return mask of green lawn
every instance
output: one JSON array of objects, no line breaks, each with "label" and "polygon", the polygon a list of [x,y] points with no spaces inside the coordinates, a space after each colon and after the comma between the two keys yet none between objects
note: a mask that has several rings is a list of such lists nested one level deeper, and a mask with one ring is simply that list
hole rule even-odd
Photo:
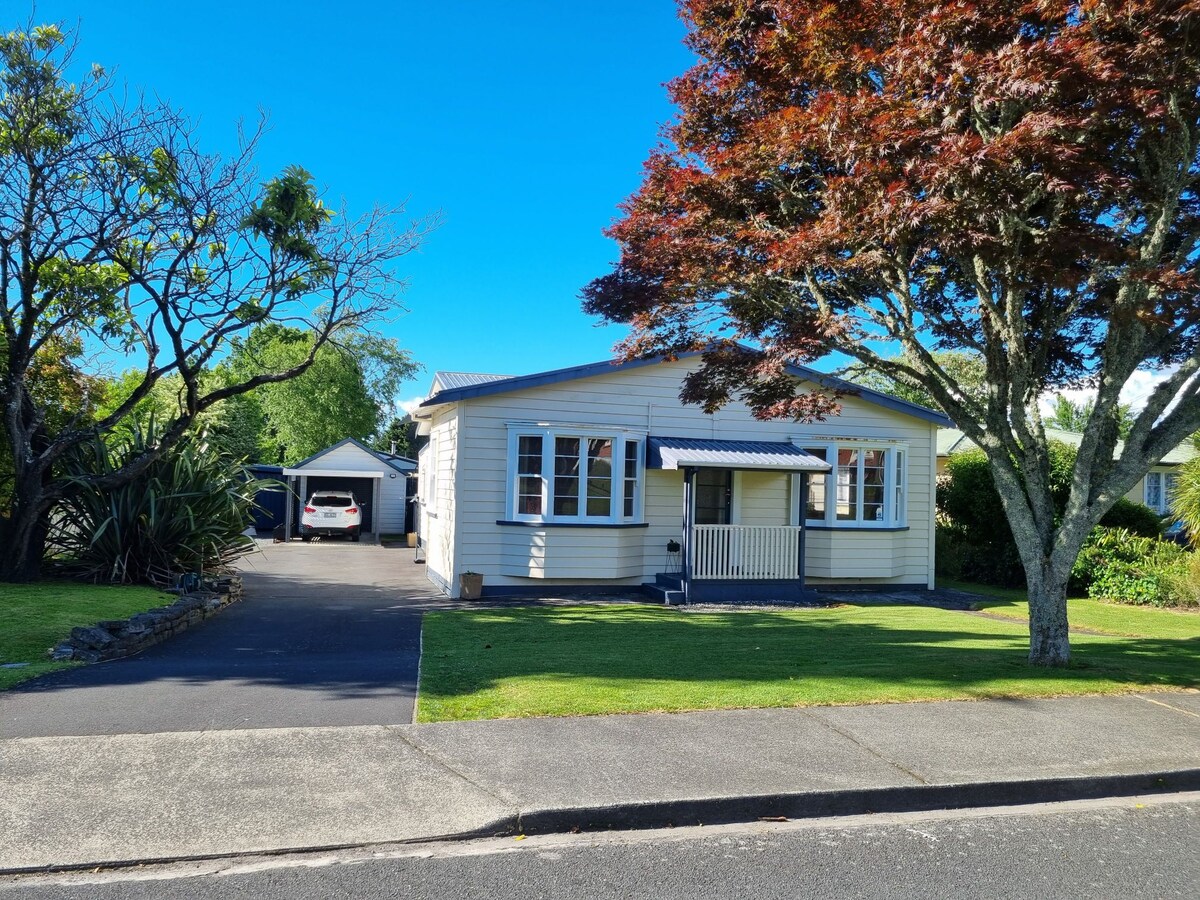
[{"label": "green lawn", "polygon": [[75,664],[47,660],[46,651],[69,634],[72,626],[93,624],[100,620],[124,618],[140,611],[172,602],[176,598],[151,588],[99,586],[65,582],[41,582],[27,585],[0,584],[0,664],[25,662],[31,664],[20,668],[0,668],[0,690],[6,689],[20,681]]},{"label": "green lawn", "polygon": [[[1068,602],[1068,620],[1071,625],[1116,635],[1173,639],[1187,639],[1200,638],[1200,610],[1177,610],[1109,603],[1085,598],[1071,598]],[[1020,589],[1002,588],[965,582],[941,581],[939,586],[986,595],[987,599],[980,601],[976,607],[982,610],[1024,622],[1028,621],[1027,591]]]},{"label": "green lawn", "polygon": [[649,606],[579,606],[438,612],[425,615],[418,721],[860,703],[960,698],[1052,696],[1200,686],[1200,640],[1075,636],[1073,666],[1063,670],[1038,670],[1027,665],[1027,632],[1024,626],[965,613],[917,607],[848,606],[797,610],[696,613]]}]

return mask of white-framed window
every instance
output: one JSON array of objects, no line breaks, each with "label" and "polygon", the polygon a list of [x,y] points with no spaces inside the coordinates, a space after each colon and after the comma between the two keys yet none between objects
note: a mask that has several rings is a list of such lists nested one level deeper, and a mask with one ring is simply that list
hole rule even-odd
[{"label": "white-framed window", "polygon": [[809,475],[800,513],[806,525],[818,527],[873,528],[905,527],[907,519],[907,449],[904,445],[851,442],[805,443],[801,445],[805,451],[829,463],[832,470],[826,475]]},{"label": "white-framed window", "polygon": [[591,524],[640,523],[643,515],[644,435],[568,426],[509,425],[507,519],[516,521]]},{"label": "white-framed window", "polygon": [[1144,485],[1144,504],[1162,515],[1169,513],[1177,482],[1177,474],[1152,471],[1146,474]]}]

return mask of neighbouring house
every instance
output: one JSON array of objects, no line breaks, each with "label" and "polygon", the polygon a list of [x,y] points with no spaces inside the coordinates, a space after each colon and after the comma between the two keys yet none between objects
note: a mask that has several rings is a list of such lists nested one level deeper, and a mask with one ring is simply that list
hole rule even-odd
[{"label": "neighbouring house", "polygon": [[485,595],[550,595],[568,592],[629,593],[643,589],[669,601],[797,599],[808,586],[934,586],[934,495],[937,430],[950,423],[943,414],[803,368],[792,371],[799,382],[854,391],[843,398],[841,414],[824,422],[758,421],[738,402],[711,416],[678,400],[683,378],[701,364],[697,354],[674,360],[611,361],[525,376],[437,373],[429,397],[414,415],[429,443],[419,452],[419,531],[430,580],[455,597],[463,572],[482,573]]},{"label": "neighbouring house", "polygon": [[354,438],[347,438],[297,463],[281,470],[292,497],[286,508],[286,534],[297,536],[300,522],[300,507],[315,490],[351,491],[363,507],[362,530],[364,540],[377,542],[382,534],[403,534],[413,529],[410,499],[415,492],[416,461],[395,455],[373,450]]},{"label": "neighbouring house", "polygon": [[[1177,479],[1178,467],[1196,456],[1196,451],[1189,440],[1172,450],[1140,480],[1125,496],[1131,501],[1144,504],[1164,516],[1168,514]],[[939,477],[945,473],[950,455],[977,446],[958,429],[948,428],[939,431],[937,442],[938,464],[937,469]],[[1061,442],[1077,448],[1084,437],[1081,433],[1045,426],[1045,432],[1048,439]],[[1119,443],[1115,452],[1119,455],[1122,447]]]}]

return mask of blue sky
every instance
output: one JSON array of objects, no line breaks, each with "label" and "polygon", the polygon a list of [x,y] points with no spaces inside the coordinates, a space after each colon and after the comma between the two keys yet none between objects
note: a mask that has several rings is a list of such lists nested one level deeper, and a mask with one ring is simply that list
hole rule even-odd
[{"label": "blue sky", "polygon": [[[643,161],[672,112],[663,83],[686,69],[690,59],[672,0],[607,0],[585,3],[459,0],[327,3],[314,0],[172,3],[137,0],[38,0],[35,20],[78,26],[81,62],[116,67],[119,80],[155,93],[199,119],[204,146],[217,151],[232,148],[236,122],[267,110],[272,126],[258,156],[264,176],[296,162],[313,172],[332,203],[344,196],[354,210],[407,200],[414,215],[442,210],[446,223],[398,271],[410,280],[405,315],[386,327],[428,370],[405,387],[401,400],[423,394],[435,369],[523,373],[605,359],[622,331],[599,327],[579,310],[578,292],[590,279],[606,272],[617,250],[600,232],[616,216],[616,205],[637,187]],[[5,27],[23,24],[20,12]]]}]

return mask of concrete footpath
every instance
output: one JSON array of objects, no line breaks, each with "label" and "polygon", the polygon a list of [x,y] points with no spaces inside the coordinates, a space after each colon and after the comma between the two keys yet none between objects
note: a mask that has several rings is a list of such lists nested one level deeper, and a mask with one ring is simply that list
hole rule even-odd
[{"label": "concrete footpath", "polygon": [[1003,804],[1200,789],[1200,693],[1149,693],[1139,695],[1030,701],[941,702],[830,708],[748,710],[416,725],[262,729],[104,736],[23,738],[0,741],[0,872],[108,865],[521,832],[666,825]]}]

